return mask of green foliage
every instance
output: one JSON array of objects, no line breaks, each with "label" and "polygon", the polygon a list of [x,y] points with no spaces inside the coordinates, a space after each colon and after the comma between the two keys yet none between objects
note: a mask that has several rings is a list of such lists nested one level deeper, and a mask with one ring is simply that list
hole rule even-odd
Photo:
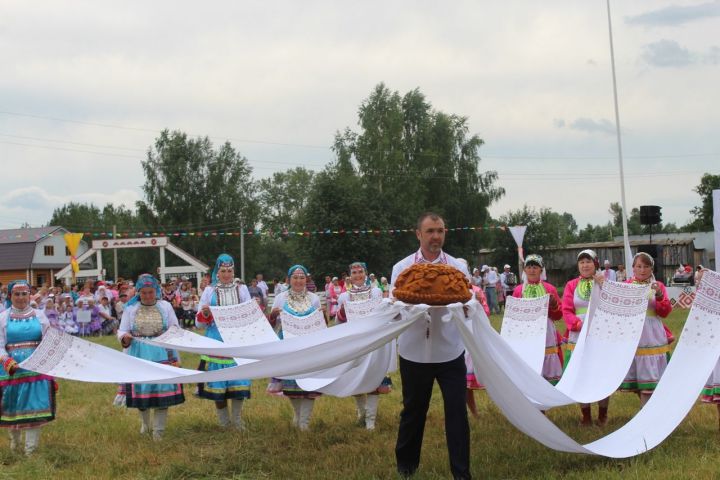
[{"label": "green foliage", "polygon": [[713,231],[713,216],[712,191],[720,188],[720,175],[714,175],[706,172],[702,177],[699,184],[693,190],[701,196],[701,205],[693,208],[690,212],[694,217],[694,220],[683,227],[684,231]]},{"label": "green foliage", "polygon": [[[216,149],[207,137],[191,139],[185,133],[165,130],[160,135],[142,163],[145,176],[143,188],[146,200],[139,205],[139,214],[157,231],[173,231],[179,226],[184,226],[190,231],[206,229],[235,230],[242,225],[246,231],[254,228],[257,220],[259,209],[255,194],[256,186],[251,177],[252,171],[247,160],[227,142]],[[211,265],[218,253],[225,251],[238,257],[240,241],[237,237],[217,236],[210,242],[201,237],[186,237],[172,240],[181,247]],[[253,242],[249,242],[249,249],[253,248]]]},{"label": "green foliage", "polygon": [[[83,204],[72,202],[55,209],[48,224],[61,226],[72,232],[85,233],[112,232],[112,226],[116,226],[118,232],[129,231],[144,231],[147,227],[145,222],[140,218],[138,214],[123,206],[116,206],[112,204],[107,204],[101,209],[92,204]],[[144,249],[133,249],[118,251],[119,276],[127,278],[136,278],[140,274],[148,271],[148,265],[158,264],[157,252]],[[114,265],[109,256],[105,256],[103,266],[107,272],[107,278],[115,278]],[[94,238],[85,236],[84,240],[90,244]]]},{"label": "green foliage", "polygon": [[595,225],[587,224],[587,226],[578,233],[577,242],[582,243],[602,242],[607,241],[613,241],[616,234],[622,234],[622,229],[615,228],[612,223],[609,222],[604,225]]},{"label": "green foliage", "polygon": [[275,231],[281,231],[286,229],[295,230],[302,227],[298,222],[305,209],[312,186],[315,173],[302,167],[298,167],[284,172],[275,172],[272,177],[260,180],[259,185],[258,199],[262,213],[261,221],[264,229],[269,229]]},{"label": "green foliage", "polygon": [[[360,132],[354,133],[348,129],[336,135],[334,150],[337,156],[336,164],[327,171],[331,183],[338,185],[345,181],[352,190],[343,190],[360,197],[365,204],[362,212],[353,209],[345,215],[344,208],[336,207],[337,225],[382,228],[413,228],[417,215],[430,209],[444,216],[448,227],[487,224],[490,220],[488,206],[505,194],[504,190],[496,185],[497,173],[479,171],[479,149],[484,142],[476,135],[468,135],[467,118],[436,111],[417,88],[402,96],[380,83],[358,109]],[[367,236],[362,243],[368,247],[379,242],[379,252],[375,247],[355,250],[356,256],[369,250],[368,260],[378,264],[381,271],[389,271],[393,262],[418,246],[414,235],[403,235],[378,242]],[[480,233],[463,232],[459,235],[447,234],[446,249],[456,255],[470,258],[485,237]],[[313,195],[332,194],[332,190],[315,188]],[[332,205],[327,199],[318,199],[314,205]]]},{"label": "green foliage", "polygon": [[359,229],[371,229],[388,224],[383,212],[383,206],[378,197],[367,194],[360,177],[353,175],[341,175],[336,168],[330,168],[317,175],[313,190],[303,219],[307,225],[319,226],[344,233],[335,235],[325,235],[299,238],[298,258],[307,265],[316,278],[326,275],[335,275],[346,270],[349,263],[353,261],[363,261],[367,263],[370,270],[389,274],[391,266],[399,258],[394,256],[391,243],[393,238],[386,235],[361,234],[343,230],[350,225]]},{"label": "green foliage", "polygon": [[[307,237],[282,235],[282,231],[315,231],[325,228],[336,230],[350,227],[364,230],[413,228],[418,214],[431,209],[444,216],[448,227],[490,224],[488,207],[504,195],[504,190],[497,185],[497,172],[483,172],[479,169],[482,138],[469,134],[467,118],[434,110],[418,88],[402,96],[379,83],[361,104],[358,113],[359,133],[347,129],[337,133],[333,147],[337,159],[321,173],[316,174],[300,167],[254,182],[248,162],[228,142],[216,149],[208,138],[191,138],[179,131],[162,131],[142,163],[145,179],[143,187],[144,200],[138,203],[136,212],[117,211],[101,212],[91,205],[71,219],[62,209],[54,219],[107,229],[109,218],[117,219],[119,230],[129,222],[155,232],[218,230],[237,230],[242,222],[245,231],[260,227],[274,232],[272,236],[246,236],[246,274],[263,271],[268,277],[281,276],[291,263],[303,262],[317,274],[338,273],[352,260],[365,260],[375,272],[389,273],[393,263],[418,247],[415,236],[409,232],[393,236],[370,234],[318,235]],[[172,242],[211,265],[217,254],[225,251],[239,258],[239,237],[213,236],[211,242],[205,237],[188,235],[174,238]],[[488,233],[463,231],[457,234],[448,233],[445,248],[453,254],[468,258],[491,237]],[[148,258],[145,265],[158,263]]]},{"label": "green foliage", "polygon": [[[574,241],[577,229],[577,225],[572,215],[566,212],[562,214],[554,212],[547,208],[536,210],[525,205],[522,209],[510,212],[500,217],[499,222],[504,225],[525,225],[527,228],[523,242],[523,246],[525,254],[537,253],[544,256],[547,262],[552,263],[551,253],[544,251],[548,247],[562,247]],[[517,265],[517,245],[508,231],[496,230],[494,236],[494,243],[497,247],[493,259],[496,265],[508,264]]]}]

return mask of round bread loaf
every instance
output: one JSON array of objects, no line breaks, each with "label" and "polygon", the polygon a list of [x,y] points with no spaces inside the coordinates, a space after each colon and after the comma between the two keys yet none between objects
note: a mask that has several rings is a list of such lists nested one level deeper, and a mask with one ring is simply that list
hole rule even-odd
[{"label": "round bread loaf", "polygon": [[419,263],[406,268],[397,278],[394,285],[393,296],[402,301],[413,304],[444,305],[459,302],[468,302],[472,296],[469,282],[463,273],[456,268],[443,264]]}]

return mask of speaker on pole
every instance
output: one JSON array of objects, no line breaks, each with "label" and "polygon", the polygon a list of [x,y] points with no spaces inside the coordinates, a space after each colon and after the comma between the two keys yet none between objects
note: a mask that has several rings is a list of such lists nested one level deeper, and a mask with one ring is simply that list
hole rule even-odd
[{"label": "speaker on pole", "polygon": [[640,223],[643,225],[656,225],[661,223],[662,219],[661,210],[661,206],[651,205],[645,206],[640,206]]}]

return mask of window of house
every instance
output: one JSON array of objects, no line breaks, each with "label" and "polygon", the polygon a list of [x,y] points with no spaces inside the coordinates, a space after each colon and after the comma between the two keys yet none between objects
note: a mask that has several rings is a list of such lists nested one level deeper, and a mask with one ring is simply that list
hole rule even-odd
[{"label": "window of house", "polygon": [[67,256],[71,256],[71,253],[68,247],[66,245],[65,248],[65,255]]},{"label": "window of house", "polygon": [[47,256],[54,256],[54,246],[50,245],[46,245],[48,246],[44,246],[44,255]]}]

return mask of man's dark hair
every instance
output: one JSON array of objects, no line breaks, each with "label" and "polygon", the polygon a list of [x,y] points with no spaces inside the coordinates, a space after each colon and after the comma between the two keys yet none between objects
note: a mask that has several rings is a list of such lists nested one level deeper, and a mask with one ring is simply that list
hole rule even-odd
[{"label": "man's dark hair", "polygon": [[421,229],[421,225],[423,221],[427,218],[429,218],[434,221],[441,221],[445,224],[443,217],[436,213],[429,211],[425,211],[427,212],[424,212],[418,217],[416,225],[416,229],[419,230]]}]

